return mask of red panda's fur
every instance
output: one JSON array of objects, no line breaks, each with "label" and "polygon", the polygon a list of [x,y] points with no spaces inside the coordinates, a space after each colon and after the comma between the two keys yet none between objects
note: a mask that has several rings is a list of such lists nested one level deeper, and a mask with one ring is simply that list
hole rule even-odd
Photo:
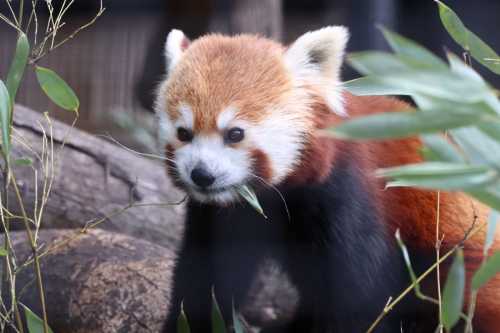
[{"label": "red panda's fur", "polygon": [[[440,250],[442,255],[462,241],[470,227],[486,224],[489,208],[460,192],[440,192],[438,202],[438,192],[407,188],[385,188],[385,180],[375,177],[375,170],[423,161],[420,152],[422,145],[418,138],[358,142],[335,139],[325,135],[322,131],[347,119],[333,112],[314,85],[300,87],[314,96],[308,100],[307,115],[303,117],[307,131],[298,163],[281,183],[296,186],[321,183],[335,172],[338,161],[348,159],[354,162],[362,177],[363,190],[373,198],[376,213],[386,225],[388,243],[396,242],[393,236],[398,228],[406,245],[414,251],[435,259],[437,212],[439,208],[439,237],[442,241]],[[193,133],[203,135],[217,132],[217,118],[224,108],[230,105],[238,109],[237,118],[257,124],[270,115],[270,107],[278,103],[294,89],[293,81],[283,63],[283,53],[287,51],[282,45],[263,38],[243,35],[232,38],[218,35],[212,35],[196,40],[190,47],[169,77],[169,81],[159,94],[165,94],[166,104],[161,112],[167,112],[173,121],[180,116],[178,109],[184,102],[190,106],[194,115]],[[479,293],[474,320],[474,326],[478,332],[491,333],[500,331],[500,276],[496,275]],[[346,112],[350,118],[390,111],[395,112],[409,108],[407,104],[397,99],[385,97],[359,97],[343,93]],[[482,252],[486,227],[464,242],[464,252],[467,271],[467,301],[472,274],[480,267],[483,256]],[[267,154],[259,149],[250,149],[253,171],[264,180],[270,180],[273,176],[272,164]],[[435,274],[431,274],[423,284],[427,293],[436,294]],[[183,146],[182,142],[169,143],[166,149],[167,157],[173,160],[176,149]],[[451,259],[441,265],[441,279],[444,284]],[[500,230],[498,230],[490,254],[500,249]],[[176,181],[175,167],[170,161],[169,170]]]},{"label": "red panda's fur", "polygon": [[[310,140],[309,151],[305,152],[303,162],[297,169],[297,173],[291,176],[290,181],[301,182],[309,182],[313,176],[320,178],[331,170],[335,171],[335,154],[347,154],[359,163],[359,167],[366,176],[366,190],[374,193],[377,198],[377,205],[380,213],[388,224],[389,234],[394,235],[399,228],[403,239],[409,247],[427,253],[431,256],[435,253],[438,200],[437,192],[408,188],[385,188],[385,181],[375,178],[374,174],[376,169],[421,162],[422,158],[420,154],[421,142],[416,138],[389,140],[351,142],[318,136]],[[490,209],[481,203],[460,192],[447,192],[441,191],[439,201],[439,237],[441,241],[441,256],[463,241],[465,236],[473,227],[477,228],[482,225],[483,229],[464,242],[464,253],[467,272],[467,286],[466,303],[469,298],[471,278],[482,262],[487,220]],[[500,329],[500,275],[497,275],[479,291],[473,326],[480,332],[495,332]],[[370,96],[364,97],[345,94],[348,115],[353,118],[382,112],[406,110],[409,106],[405,103],[394,98]],[[316,109],[322,128],[332,126],[342,121],[339,117],[325,112],[321,107]],[[435,273],[425,281],[429,293],[436,293]],[[494,244],[490,250],[490,254],[500,250],[500,230],[497,230]],[[446,272],[451,262],[450,258],[441,265],[442,282],[446,281]]]}]

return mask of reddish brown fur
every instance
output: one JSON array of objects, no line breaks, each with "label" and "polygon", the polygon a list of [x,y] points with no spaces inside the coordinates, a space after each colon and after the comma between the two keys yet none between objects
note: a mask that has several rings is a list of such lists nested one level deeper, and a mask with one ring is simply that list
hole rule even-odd
[{"label": "reddish brown fur", "polygon": [[251,150],[251,158],[253,163],[252,168],[252,172],[265,180],[270,180],[272,177],[272,172],[271,165],[269,159],[266,154],[262,151],[258,149]]},{"label": "reddish brown fur", "polygon": [[[419,151],[422,143],[416,138],[392,140],[352,142],[323,137],[317,132],[309,138],[307,146],[297,172],[288,179],[298,184],[321,180],[330,172],[335,172],[335,160],[342,154],[356,160],[357,164],[366,176],[366,188],[375,195],[376,204],[380,213],[388,223],[388,234],[392,235],[399,228],[403,238],[410,247],[433,256],[436,242],[437,192],[420,190],[409,188],[385,188],[385,182],[373,176],[376,169],[418,162],[422,161]],[[462,193],[440,192],[440,235],[443,239],[441,251],[442,254],[463,240],[464,235],[474,222],[478,225],[486,222],[489,209]],[[500,276],[496,276],[479,294],[475,319],[475,328],[481,331],[488,332],[500,327]],[[408,105],[399,100],[383,97],[358,97],[346,94],[347,111],[351,118],[375,113],[408,109]],[[465,256],[469,282],[472,274],[480,265],[485,234],[484,229],[465,243]],[[335,125],[342,121],[340,117],[325,113],[325,105],[319,102],[314,111],[317,117],[316,128],[321,129]],[[500,250],[500,240],[498,232],[494,248]],[[449,262],[443,265],[443,282]]]},{"label": "reddish brown fur", "polygon": [[173,120],[178,116],[178,107],[184,103],[188,104],[192,109],[195,115],[195,121],[194,128],[195,132],[213,132],[216,128],[216,121],[219,114],[229,106],[235,107],[238,111],[237,118],[246,120],[255,123],[264,118],[269,110],[269,106],[275,105],[291,88],[291,80],[283,65],[282,58],[283,47],[279,44],[266,39],[247,35],[228,37],[220,35],[211,35],[195,40],[186,51],[181,62],[171,74],[171,81],[176,83],[169,86],[167,98],[168,103],[167,108]]},{"label": "reddish brown fur", "polygon": [[[186,51],[182,61],[171,74],[170,80],[176,84],[169,86],[167,98],[167,110],[174,121],[178,116],[178,107],[183,103],[189,104],[195,115],[194,131],[198,133],[215,132],[217,116],[228,107],[233,106],[238,110],[237,117],[257,124],[272,111],[272,107],[287,97],[293,89],[291,79],[284,67],[282,57],[284,49],[281,45],[262,38],[244,35],[233,38],[215,35],[197,39]],[[341,122],[343,118],[331,112],[322,98],[316,96],[312,109],[315,130],[306,137],[301,159],[295,168],[295,172],[285,179],[287,183],[304,184],[324,180],[335,168],[336,159],[341,155],[354,159],[365,176],[365,188],[373,194],[378,211],[388,223],[388,235],[392,235],[398,228],[409,247],[434,256],[436,238],[437,192],[403,188],[385,188],[385,181],[374,177],[375,169],[419,162],[423,159],[419,156],[420,141],[416,138],[362,142],[343,141],[327,137],[319,131]],[[477,224],[486,223],[488,208],[460,193],[440,192],[440,234],[443,238],[442,254],[463,239],[465,233],[477,218]],[[500,327],[500,277],[497,276],[480,291],[474,323],[477,329],[487,332]],[[401,101],[384,97],[356,97],[345,93],[347,113],[353,117],[383,112],[407,109],[408,105]],[[484,230],[465,242],[465,255],[469,278],[481,261]],[[273,176],[268,158],[262,151],[254,150],[252,156],[255,173],[267,180]],[[500,250],[500,231],[493,249]],[[167,147],[167,157],[173,157],[173,147]],[[169,172],[175,175],[175,165],[169,164]],[[442,269],[446,272],[447,263]],[[314,94],[314,87],[309,89]]]}]

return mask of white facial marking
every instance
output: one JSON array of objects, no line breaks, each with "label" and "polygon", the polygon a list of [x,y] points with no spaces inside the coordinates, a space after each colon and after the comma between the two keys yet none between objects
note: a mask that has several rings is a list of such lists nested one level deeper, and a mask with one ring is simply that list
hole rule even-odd
[{"label": "white facial marking", "polygon": [[219,115],[217,121],[217,127],[219,130],[223,130],[229,126],[230,122],[234,120],[236,113],[236,109],[233,107],[229,107],[222,111]]},{"label": "white facial marking", "polygon": [[194,118],[192,110],[190,106],[184,103],[179,106],[178,110],[179,114],[179,118],[175,121],[175,126],[176,128],[183,127],[188,129],[192,129],[194,125]]},{"label": "white facial marking", "polygon": [[297,118],[292,114],[283,113],[279,112],[271,112],[271,115],[255,126],[250,126],[246,131],[249,140],[252,140],[252,145],[263,152],[268,158],[272,172],[272,176],[271,183],[277,184],[283,180],[287,175],[294,170],[300,159],[300,151],[304,143],[304,127],[303,120]]},{"label": "white facial marking", "polygon": [[[195,136],[192,142],[176,150],[175,155],[178,174],[180,178],[190,189],[190,193],[197,199],[201,201],[208,201],[227,202],[235,199],[234,187],[243,184],[246,180],[248,176],[248,171],[251,167],[249,157],[247,152],[241,149],[236,149],[225,145],[220,135],[215,134],[210,136]],[[198,189],[191,178],[191,173],[194,168],[200,166],[204,168],[215,177],[215,182],[208,187],[209,193],[204,193]]]},{"label": "white facial marking", "polygon": [[159,151],[162,151],[167,143],[172,143],[176,138],[177,134],[177,128],[182,127],[189,129],[192,129],[194,123],[193,114],[190,106],[184,103],[180,106],[178,110],[180,115],[174,123],[166,111],[166,107],[164,102],[157,102],[156,110],[156,114],[158,118],[158,139]]}]

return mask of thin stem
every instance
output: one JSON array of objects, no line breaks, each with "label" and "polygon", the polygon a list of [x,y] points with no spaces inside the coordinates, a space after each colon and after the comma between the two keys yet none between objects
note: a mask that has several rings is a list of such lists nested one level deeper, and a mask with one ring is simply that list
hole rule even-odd
[{"label": "thin stem", "polygon": [[[74,235],[70,236],[69,237],[54,244],[44,251],[38,254],[38,258],[42,258],[49,254],[73,241],[79,237],[83,234],[87,233],[88,230],[93,228],[114,217],[123,213],[129,209],[137,207],[166,207],[170,206],[179,205],[186,201],[187,195],[177,202],[169,203],[131,203],[112,213],[101,218],[97,220],[93,219],[89,221],[81,228],[75,231]],[[31,258],[18,267],[16,273],[23,269],[29,265],[34,261],[34,258]]]},{"label": "thin stem", "polygon": [[473,327],[472,323],[474,315],[476,305],[477,295],[477,290],[472,290],[470,297],[469,305],[467,313],[466,325],[464,331],[466,333],[473,333]]},{"label": "thin stem", "polygon": [[24,13],[24,0],[20,0],[19,11],[18,22],[18,26],[21,30],[22,28],[23,19]]},{"label": "thin stem", "polygon": [[15,24],[4,15],[0,13],[0,20],[4,21],[7,24],[13,28],[19,33],[23,33],[23,31]]},{"label": "thin stem", "polygon": [[[24,330],[22,320],[20,314],[16,296],[15,283],[15,273],[13,274],[16,268],[13,269],[12,264],[13,257],[14,253],[9,231],[10,231],[9,221],[5,219],[2,198],[0,195],[0,214],[2,225],[4,230],[5,248],[7,254],[5,257],[5,261],[7,269],[7,272],[6,272],[10,287],[11,299],[11,306],[14,310],[14,315],[18,331],[24,333]],[[4,184],[3,189],[3,197],[5,201],[5,206],[8,207],[8,188],[9,166],[8,162],[6,160],[6,168],[3,173]]]},{"label": "thin stem", "polygon": [[19,26],[18,20],[17,19],[16,14],[15,14],[10,1],[8,0],[6,0],[7,5],[11,13],[12,18],[13,18],[16,25]]},{"label": "thin stem", "polygon": [[43,329],[44,333],[49,333],[47,312],[45,299],[43,282],[38,253],[38,251],[28,220],[27,214],[25,209],[23,200],[14,174],[12,171],[11,176],[13,186],[22,214],[27,236],[30,243],[31,248],[34,261],[35,270],[37,281],[42,312],[43,322]]},{"label": "thin stem", "polygon": [[436,277],[438,301],[439,321],[438,331],[441,333],[443,332],[443,326],[442,305],[441,285],[440,276],[441,278],[440,271],[440,266],[439,262],[440,254],[441,243],[442,241],[440,237],[440,199],[441,193],[439,190],[437,193],[437,201],[436,224],[436,237],[435,241],[436,259]]},{"label": "thin stem", "polygon": [[[30,63],[34,64],[40,60],[40,59],[46,55],[59,47],[75,37],[78,33],[94,24],[97,19],[104,13],[105,9],[103,6],[103,1],[101,0],[100,3],[100,7],[96,15],[87,23],[81,26],[75,30],[69,35],[61,41],[55,44],[51,44],[51,46],[45,51],[43,46],[37,56],[30,60]],[[58,26],[52,17],[53,24],[52,22],[52,29],[54,33],[54,37],[58,30],[64,23]],[[53,17],[53,13],[49,16]],[[49,31],[47,29],[47,34]]]},{"label": "thin stem", "polygon": [[372,333],[378,325],[385,316],[405,297],[412,291],[415,287],[419,283],[436,269],[436,267],[450,257],[455,251],[463,246],[463,242],[471,237],[484,228],[486,224],[483,224],[474,229],[470,230],[466,235],[463,240],[463,241],[456,245],[438,260],[423,273],[395,299],[391,302],[387,304],[379,315],[371,325],[365,333]]}]

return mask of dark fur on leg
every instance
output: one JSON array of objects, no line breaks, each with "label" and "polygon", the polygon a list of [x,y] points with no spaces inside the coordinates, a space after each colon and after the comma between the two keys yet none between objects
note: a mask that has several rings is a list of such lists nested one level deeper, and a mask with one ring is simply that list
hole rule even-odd
[{"label": "dark fur on leg", "polygon": [[[184,244],[174,275],[174,295],[167,332],[175,332],[173,323],[178,314],[180,301],[184,299],[186,313],[194,333],[201,332],[210,332],[210,289],[214,287],[225,318],[230,323],[231,300],[238,306],[244,298],[261,259],[267,256],[275,258],[289,273],[299,292],[300,302],[295,318],[286,328],[275,329],[276,332],[301,333],[365,332],[381,311],[390,296],[397,296],[410,282],[400,251],[377,214],[372,197],[363,188],[362,177],[354,162],[340,161],[331,176],[323,183],[297,187],[281,187],[290,211],[290,221],[280,199],[272,192],[259,192],[259,199],[269,217],[269,222],[245,204],[222,208],[190,203]],[[402,304],[380,323],[376,332],[395,333],[414,324],[417,314],[414,306]]]}]

